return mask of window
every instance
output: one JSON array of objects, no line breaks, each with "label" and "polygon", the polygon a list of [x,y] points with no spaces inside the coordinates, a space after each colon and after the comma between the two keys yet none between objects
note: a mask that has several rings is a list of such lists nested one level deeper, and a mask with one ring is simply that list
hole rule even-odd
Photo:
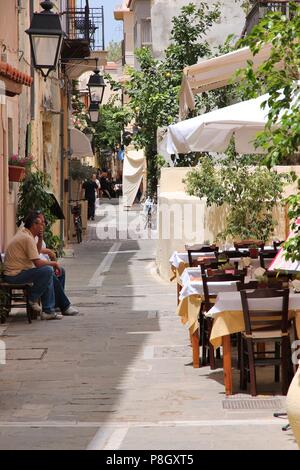
[{"label": "window", "polygon": [[151,18],[146,18],[141,20],[141,45],[144,46],[148,46],[152,45],[152,37],[151,22]]}]

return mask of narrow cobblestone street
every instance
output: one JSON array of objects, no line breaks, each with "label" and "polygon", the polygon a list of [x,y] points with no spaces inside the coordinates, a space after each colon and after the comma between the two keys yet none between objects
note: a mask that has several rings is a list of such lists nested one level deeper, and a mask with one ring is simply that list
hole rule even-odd
[{"label": "narrow cobblestone street", "polygon": [[96,221],[89,229],[88,240],[81,245],[73,245],[76,256],[62,260],[67,272],[67,290],[73,304],[80,308],[80,315],[47,322],[35,321],[29,326],[24,313],[11,317],[9,324],[1,327],[2,337],[7,349],[7,364],[0,366],[0,406],[1,410],[0,449],[267,449],[297,449],[291,431],[283,433],[280,428],[287,421],[273,418],[274,409],[231,410],[224,407],[225,400],[222,369],[210,371],[208,367],[193,370],[187,330],[181,325],[175,313],[175,285],[163,282],[157,275],[154,268],[155,240],[96,240]]}]

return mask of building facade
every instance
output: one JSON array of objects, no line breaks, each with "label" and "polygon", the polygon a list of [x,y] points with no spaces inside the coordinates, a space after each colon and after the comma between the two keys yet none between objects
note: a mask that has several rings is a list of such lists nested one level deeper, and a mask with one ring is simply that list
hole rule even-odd
[{"label": "building facade", "polygon": [[1,8],[4,13],[0,15],[0,48],[1,53],[0,58],[0,251],[4,250],[8,242],[15,232],[16,228],[15,220],[16,214],[18,183],[9,180],[9,158],[16,154],[24,155],[23,151],[25,146],[24,136],[20,136],[20,126],[21,116],[26,119],[22,112],[21,101],[26,94],[26,89],[30,89],[33,81],[28,67],[23,67],[24,59],[24,51],[20,50],[19,43],[19,18],[22,13],[20,1],[15,0],[1,0]]},{"label": "building facade", "polygon": [[[189,0],[124,0],[122,6],[116,8],[114,14],[116,20],[123,21],[124,31],[123,45],[124,55],[124,64],[131,65],[136,68],[138,65],[134,56],[134,50],[144,46],[151,48],[154,57],[162,59],[164,51],[170,43],[170,35],[172,27],[172,18],[180,13],[181,8],[189,3]],[[214,47],[223,44],[228,35],[233,34],[237,38],[241,36],[245,21],[245,14],[240,4],[231,0],[223,0],[220,5],[221,11],[221,16],[219,22],[212,27],[206,37],[211,46]],[[216,4],[216,0],[206,0],[208,6]],[[198,0],[193,0],[194,4],[199,5],[204,1]]]},{"label": "building facade", "polygon": [[[170,42],[169,40],[172,27],[172,18],[180,13],[181,8],[189,3],[189,0],[151,0],[152,46],[153,54],[156,58],[162,57],[164,51]],[[213,48],[224,43],[225,39],[232,33],[236,38],[240,38],[245,22],[245,14],[239,3],[232,0],[223,0],[220,3],[221,16],[217,24],[213,25],[205,38]],[[218,2],[215,0],[206,0],[207,6],[212,6]],[[204,1],[198,0],[192,0],[194,4],[199,5]]]},{"label": "building facade", "polygon": [[72,83],[83,71],[82,58],[86,70],[93,70],[95,66],[94,56],[98,54],[100,62],[105,63],[104,44],[103,8],[90,8],[87,0],[80,2],[73,0],[53,0],[53,12],[61,14],[61,21],[65,34],[58,69],[50,73],[46,81],[33,67],[28,35],[24,32],[29,28],[33,11],[41,12],[40,0],[1,0],[0,31],[0,186],[0,252],[4,251],[9,241],[16,231],[16,220],[17,198],[19,183],[10,181],[8,160],[14,153],[23,156],[33,155],[34,165],[32,171],[38,169],[48,174],[51,181],[51,188],[65,215],[66,220],[56,223],[53,232],[66,242],[71,218],[69,202],[70,197],[69,164],[72,152],[72,143],[70,139],[70,123]]}]

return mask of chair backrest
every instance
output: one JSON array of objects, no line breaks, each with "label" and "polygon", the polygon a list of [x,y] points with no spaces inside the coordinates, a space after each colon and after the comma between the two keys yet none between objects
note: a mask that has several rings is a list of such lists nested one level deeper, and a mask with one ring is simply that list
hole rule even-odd
[{"label": "chair backrest", "polygon": [[239,249],[234,249],[236,250],[226,250],[223,252],[227,257],[229,260],[233,258],[237,258],[248,257],[250,256],[250,252],[247,250],[240,251]]},{"label": "chair backrest", "polygon": [[[240,292],[243,310],[246,334],[250,336],[252,335],[252,331],[257,329],[264,330],[281,330],[283,334],[288,332],[288,315],[289,293],[289,289],[272,289],[268,288],[266,289],[257,289],[250,291],[243,289]],[[262,304],[267,298],[266,306],[265,308]]]},{"label": "chair backrest", "polygon": [[260,266],[263,268],[265,268],[265,260],[273,260],[275,257],[277,253],[277,250],[273,249],[275,250],[267,250],[269,251],[261,250],[259,253],[260,262]]},{"label": "chair backrest", "polygon": [[263,241],[259,240],[243,240],[245,241],[235,242],[234,241],[234,246],[237,251],[240,248],[248,248],[252,245],[255,245],[262,250],[265,244]]},{"label": "chair backrest", "polygon": [[275,251],[278,252],[278,248],[282,246],[281,245],[285,242],[283,241],[273,241],[273,246]]},{"label": "chair backrest", "polygon": [[3,272],[3,268],[4,262],[2,258],[2,254],[0,252],[0,281],[3,280],[4,276]]},{"label": "chair backrest", "polygon": [[188,246],[187,244],[186,249],[188,254],[189,266],[192,267],[193,265],[193,254],[198,253],[205,253],[210,254],[214,253],[216,257],[216,253],[218,253],[218,247],[214,245],[194,245]]},{"label": "chair backrest", "polygon": [[205,310],[208,311],[212,305],[211,300],[214,295],[210,291],[210,283],[215,282],[221,283],[224,282],[236,281],[236,283],[244,284],[244,280],[245,274],[244,273],[234,274],[217,273],[210,275],[202,274],[202,278],[204,298],[204,302]]},{"label": "chair backrest", "polygon": [[203,274],[205,274],[208,269],[218,270],[223,263],[221,261],[221,263],[216,260],[214,261],[207,261],[209,260],[202,262],[198,261],[199,266],[200,265],[202,275]]},{"label": "chair backrest", "polygon": [[237,289],[238,291],[245,290],[253,290],[258,288],[258,281],[250,281],[247,283],[237,283]]}]

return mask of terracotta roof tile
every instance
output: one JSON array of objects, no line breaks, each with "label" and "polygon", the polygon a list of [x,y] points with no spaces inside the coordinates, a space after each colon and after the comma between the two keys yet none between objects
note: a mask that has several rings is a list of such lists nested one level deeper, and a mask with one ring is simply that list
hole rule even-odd
[{"label": "terracotta roof tile", "polygon": [[33,82],[33,78],[29,75],[20,71],[16,68],[4,62],[0,61],[0,76],[3,76],[8,78],[15,82],[26,85],[27,86],[31,86],[32,82]]}]

